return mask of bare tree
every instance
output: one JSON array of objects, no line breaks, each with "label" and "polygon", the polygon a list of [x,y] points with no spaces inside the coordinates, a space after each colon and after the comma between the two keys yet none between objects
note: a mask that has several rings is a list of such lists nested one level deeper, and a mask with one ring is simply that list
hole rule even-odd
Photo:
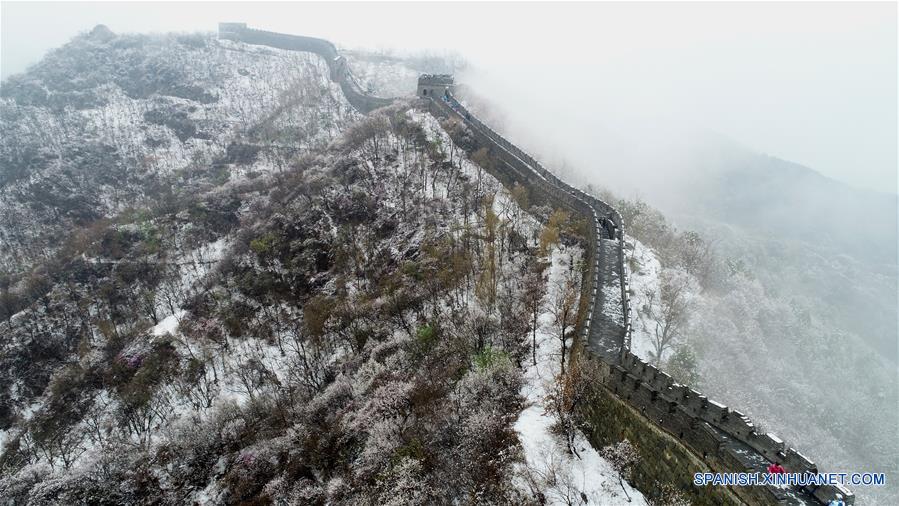
[{"label": "bare tree", "polygon": [[677,254],[679,262],[685,269],[689,273],[697,277],[700,285],[706,286],[712,273],[715,263],[715,241],[710,241],[705,239],[697,233],[692,231],[688,231],[678,235]]},{"label": "bare tree", "polygon": [[121,405],[119,414],[122,424],[127,432],[141,448],[148,449],[150,445],[152,436],[157,427],[164,425],[173,409],[170,397],[164,388],[154,392],[138,395],[136,399],[130,399]]},{"label": "bare tree", "polygon": [[193,358],[188,360],[186,368],[179,377],[176,384],[179,393],[189,401],[195,412],[200,412],[211,408],[214,401],[219,393],[219,388],[216,375],[211,373],[214,368],[201,359]]},{"label": "bare tree", "polygon": [[555,281],[555,293],[551,309],[560,342],[561,365],[560,374],[564,376],[565,372],[566,358],[568,352],[567,347],[567,341],[569,337],[569,330],[573,330],[576,321],[579,291],[579,273],[572,264],[566,272]]},{"label": "bare tree", "polygon": [[61,461],[64,469],[68,470],[75,461],[84,453],[85,449],[83,442],[84,435],[78,430],[73,429],[69,427],[55,427],[54,430],[43,432],[39,437],[33,437],[34,449],[47,460],[50,465],[54,468],[57,461]]},{"label": "bare tree", "polygon": [[639,460],[639,454],[635,448],[627,438],[617,443],[604,447],[600,452],[603,458],[608,461],[617,472],[619,485],[627,498],[628,503],[632,501],[623,482],[625,480],[631,480],[633,476],[635,466]]},{"label": "bare tree", "polygon": [[693,278],[685,273],[670,269],[664,269],[660,277],[660,287],[658,293],[648,289],[644,292],[648,301],[641,311],[644,322],[649,319],[649,325],[654,327],[651,337],[654,348],[653,355],[654,364],[658,366],[662,359],[664,352],[672,347],[680,338],[688,323],[690,310],[692,303]]},{"label": "bare tree", "polygon": [[536,335],[538,327],[538,319],[546,304],[545,300],[546,284],[544,275],[547,264],[539,261],[534,261],[527,270],[523,280],[523,291],[522,298],[530,320],[530,326],[532,341],[532,363],[536,366]]},{"label": "bare tree", "polygon": [[471,155],[470,159],[477,167],[477,181],[476,194],[480,195],[481,191],[482,175],[484,169],[490,170],[493,166],[493,161],[487,148],[480,148]]},{"label": "bare tree", "polygon": [[543,461],[536,465],[528,465],[523,470],[523,478],[537,504],[564,504],[570,506],[588,503],[587,497],[578,485],[585,482],[585,476],[574,476],[565,462],[565,456],[557,452],[549,452]]},{"label": "bare tree", "polygon": [[577,433],[576,416],[577,408],[586,400],[588,377],[583,366],[576,362],[569,369],[568,373],[557,376],[551,390],[546,399],[556,418],[555,430],[564,437],[569,453],[580,458],[575,443],[575,437]]}]

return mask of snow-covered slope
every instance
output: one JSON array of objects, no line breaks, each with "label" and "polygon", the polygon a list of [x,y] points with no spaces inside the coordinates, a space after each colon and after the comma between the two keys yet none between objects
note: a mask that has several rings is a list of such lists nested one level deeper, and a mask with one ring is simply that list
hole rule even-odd
[{"label": "snow-covered slope", "polygon": [[[314,57],[191,36],[117,36],[98,27],[3,86],[4,131],[22,142],[1,141],[3,157],[16,170],[4,175],[0,204],[30,226],[25,234],[3,224],[6,278],[0,359],[0,495],[17,503],[215,503],[276,500],[291,503],[523,503],[556,496],[555,485],[531,479],[547,470],[534,456],[534,442],[552,450],[575,486],[597,504],[636,493],[579,437],[577,456],[549,428],[554,422],[539,394],[555,373],[548,308],[540,319],[540,362],[531,368],[524,274],[544,253],[537,242],[545,209],[527,209],[452,143],[440,123],[402,103],[360,119],[327,80],[326,67]],[[552,283],[563,269],[572,274],[570,237],[550,246]],[[78,146],[90,147],[89,156],[69,157]],[[67,210],[57,202],[64,193],[75,208]]]},{"label": "snow-covered slope", "polygon": [[[42,259],[52,258],[76,227],[118,214],[128,208],[150,205],[172,194],[201,191],[247,173],[284,170],[288,157],[330,142],[347,123],[358,117],[329,79],[326,65],[315,55],[235,44],[205,36],[118,36],[99,28],[54,51],[27,73],[4,81],[0,103],[0,244],[0,268],[7,273],[20,273]],[[259,153],[258,144],[264,139],[265,144],[283,148]],[[239,171],[227,170],[235,162],[241,162]]]},{"label": "snow-covered slope", "polygon": [[[524,487],[533,487],[543,493],[548,504],[578,504],[607,505],[627,503],[637,505],[648,504],[640,492],[621,479],[619,471],[595,449],[577,428],[570,444],[555,428],[558,422],[550,397],[558,390],[561,348],[560,339],[552,332],[553,316],[549,309],[540,316],[540,327],[537,334],[536,364],[526,363],[522,392],[527,404],[514,425],[524,448],[525,463],[522,482]],[[552,253],[548,276],[549,299],[553,299],[572,262],[580,255],[580,251],[557,249]]]}]

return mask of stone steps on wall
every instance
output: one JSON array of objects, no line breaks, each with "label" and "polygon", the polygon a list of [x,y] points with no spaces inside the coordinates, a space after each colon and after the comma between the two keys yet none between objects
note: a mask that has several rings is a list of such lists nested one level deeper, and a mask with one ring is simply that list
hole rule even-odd
[{"label": "stone steps on wall", "polygon": [[620,352],[624,337],[624,323],[621,308],[620,273],[617,263],[617,240],[599,238],[597,251],[599,270],[598,285],[587,336],[587,349],[611,364],[616,364],[620,362]]}]

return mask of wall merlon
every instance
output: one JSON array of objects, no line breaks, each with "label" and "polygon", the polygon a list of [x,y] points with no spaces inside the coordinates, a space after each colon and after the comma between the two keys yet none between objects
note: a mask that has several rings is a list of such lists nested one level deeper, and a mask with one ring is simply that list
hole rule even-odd
[{"label": "wall merlon", "polygon": [[718,453],[724,443],[722,439],[711,427],[704,423],[699,423],[691,434],[691,445],[705,457],[709,455]]},{"label": "wall merlon", "polygon": [[631,374],[638,377],[643,377],[647,369],[647,364],[641,360],[637,359],[639,360],[635,360],[633,367],[631,369]]},{"label": "wall merlon", "polygon": [[729,416],[724,420],[722,421],[721,428],[739,439],[743,440],[749,436],[754,430],[753,424],[742,417],[738,416]]},{"label": "wall merlon", "polygon": [[660,371],[653,366],[648,364],[644,365],[642,377],[643,381],[651,385],[655,384],[656,377],[660,374]]},{"label": "wall merlon", "polygon": [[684,397],[682,401],[684,408],[694,416],[698,416],[706,402],[706,398],[694,389],[686,389],[684,392]]},{"label": "wall merlon", "polygon": [[659,391],[663,394],[665,394],[673,383],[673,380],[670,375],[660,370],[653,380],[652,385],[655,389]]},{"label": "wall merlon", "polygon": [[771,461],[776,461],[778,456],[784,449],[784,443],[775,436],[767,433],[763,434],[753,431],[746,437],[745,442],[758,451]]},{"label": "wall merlon", "polygon": [[680,404],[684,402],[689,395],[690,388],[680,384],[676,383],[671,386],[668,392],[668,394],[672,400]]},{"label": "wall merlon", "polygon": [[713,423],[718,424],[724,421],[728,415],[728,408],[725,406],[711,400],[707,400],[707,401],[703,418]]},{"label": "wall merlon", "polygon": [[628,369],[632,369],[633,368],[636,357],[633,353],[628,350],[625,350],[622,356],[622,366]]},{"label": "wall merlon", "polygon": [[801,472],[806,472],[817,473],[818,471],[817,466],[809,459],[794,449],[792,448],[788,448],[784,451],[783,464],[788,471]]},{"label": "wall merlon", "polygon": [[664,398],[658,395],[654,400],[655,405],[659,411],[666,414],[674,412],[677,407],[677,403]]}]

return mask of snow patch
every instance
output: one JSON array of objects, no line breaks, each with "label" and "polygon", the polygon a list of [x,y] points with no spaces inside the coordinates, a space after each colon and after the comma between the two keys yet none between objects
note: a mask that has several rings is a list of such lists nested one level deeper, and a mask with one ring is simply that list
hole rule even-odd
[{"label": "snow patch", "polygon": [[184,310],[179,310],[175,313],[168,316],[151,329],[152,336],[162,336],[168,334],[174,334],[176,331],[181,320],[187,312]]},{"label": "snow patch", "polygon": [[[619,473],[590,444],[584,435],[578,431],[573,441],[579,455],[570,454],[564,441],[550,430],[556,421],[546,399],[560,370],[560,341],[548,330],[552,325],[553,316],[548,309],[541,314],[537,338],[537,365],[527,364],[521,393],[526,398],[527,406],[522,412],[514,426],[524,450],[526,464],[533,478],[542,481],[551,481],[551,477],[555,477],[555,485],[543,490],[548,504],[570,504],[572,500],[580,505],[586,497],[586,504],[648,504],[641,493],[619,478]],[[564,252],[557,248],[552,254],[547,295],[549,299],[559,285],[572,257],[571,252]],[[526,483],[520,485],[527,489]]]},{"label": "snow patch", "polygon": [[[637,239],[629,236],[625,238],[628,244],[633,246],[632,250],[626,253],[626,262],[630,261],[632,267],[630,282],[632,291],[631,298],[631,305],[633,313],[631,351],[646,362],[652,362],[654,358],[653,354],[655,350],[653,340],[655,321],[647,319],[644,309],[650,302],[648,293],[660,294],[660,283],[662,268],[661,264],[654,252]],[[657,296],[653,304],[657,306],[659,302]]]}]

